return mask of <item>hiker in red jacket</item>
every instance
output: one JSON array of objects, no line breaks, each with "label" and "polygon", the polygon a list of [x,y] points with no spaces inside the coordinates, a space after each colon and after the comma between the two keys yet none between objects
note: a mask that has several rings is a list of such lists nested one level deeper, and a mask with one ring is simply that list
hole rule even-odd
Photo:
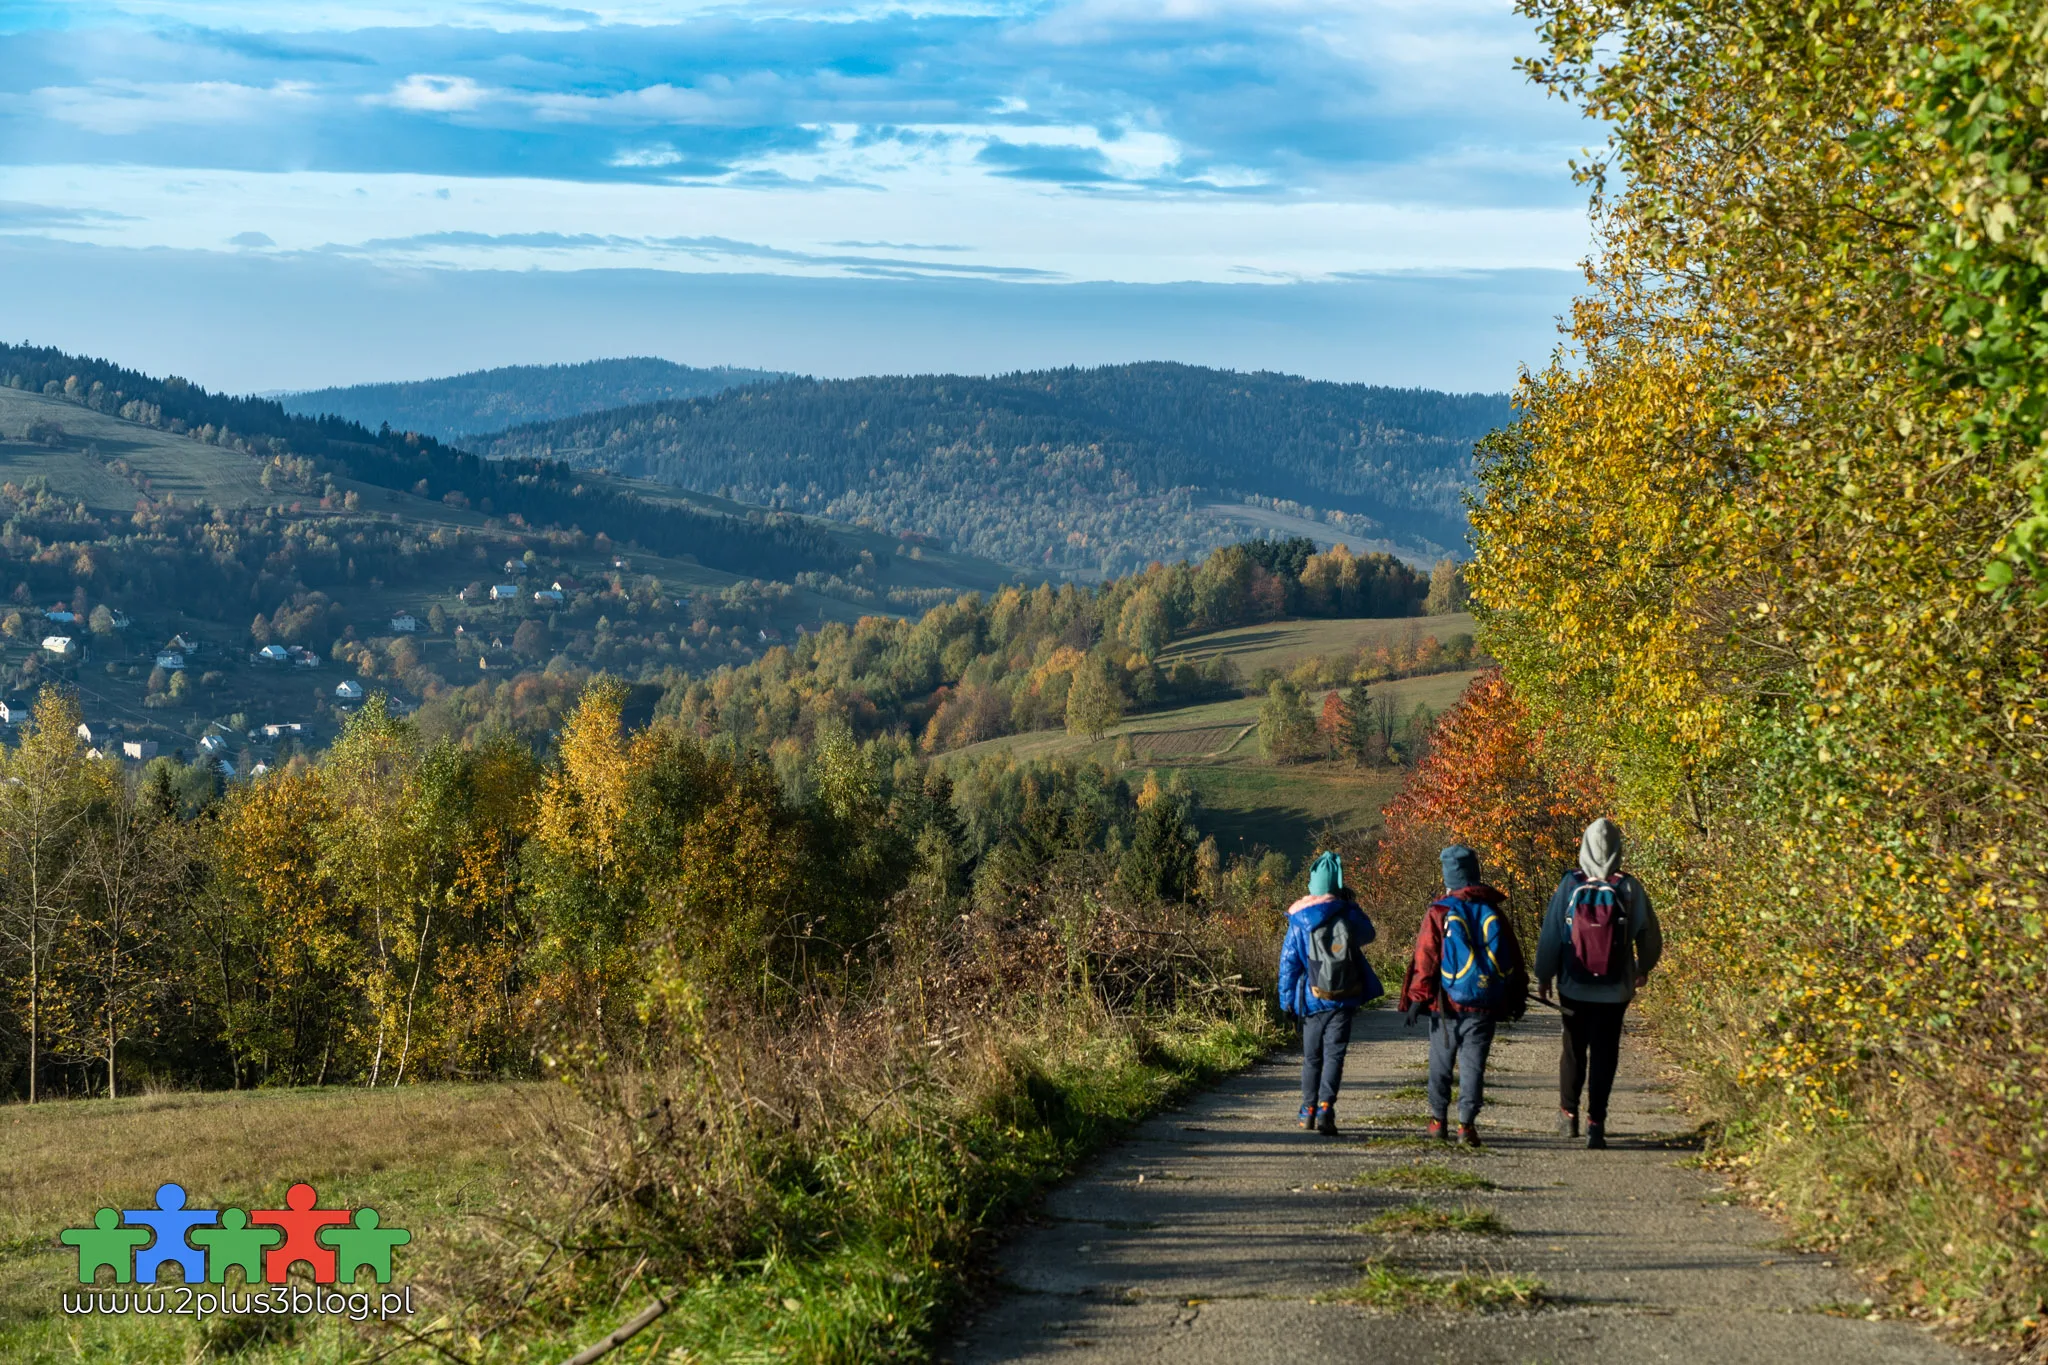
[{"label": "hiker in red jacket", "polygon": [[1528,979],[1524,958],[1499,891],[1481,881],[1477,854],[1467,846],[1453,845],[1439,855],[1447,893],[1432,903],[1423,918],[1401,999],[1410,1028],[1425,1011],[1431,1015],[1428,1088],[1431,1113],[1429,1136],[1442,1140],[1449,1138],[1448,1117],[1453,1067],[1459,1075],[1459,1144],[1480,1147],[1475,1120],[1483,1103],[1484,1075],[1497,1021],[1519,1019],[1527,1009]]}]

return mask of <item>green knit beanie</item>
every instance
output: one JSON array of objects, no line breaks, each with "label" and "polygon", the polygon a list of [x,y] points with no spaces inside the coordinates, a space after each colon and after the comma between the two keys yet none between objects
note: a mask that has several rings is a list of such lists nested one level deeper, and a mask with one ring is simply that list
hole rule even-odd
[{"label": "green knit beanie", "polygon": [[1310,895],[1323,896],[1332,894],[1344,885],[1341,857],[1333,852],[1323,852],[1317,858],[1311,868],[1308,887]]}]

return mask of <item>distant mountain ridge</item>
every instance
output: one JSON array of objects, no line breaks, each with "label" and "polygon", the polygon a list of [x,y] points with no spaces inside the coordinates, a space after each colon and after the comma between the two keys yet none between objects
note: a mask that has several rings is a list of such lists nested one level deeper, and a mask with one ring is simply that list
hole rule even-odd
[{"label": "distant mountain ridge", "polygon": [[1244,524],[1211,504],[1275,498],[1424,558],[1462,547],[1473,443],[1512,417],[1506,394],[1456,394],[1147,363],[982,377],[938,375],[831,380],[791,379],[517,427],[470,443],[475,452],[496,458],[538,458],[612,470],[891,531],[935,534],[983,558],[1089,576],[1120,574],[1154,560],[1196,555],[1242,537]]},{"label": "distant mountain ridge", "polygon": [[730,367],[693,367],[653,357],[625,357],[569,364],[507,366],[427,380],[355,385],[276,395],[286,410],[308,416],[337,415],[373,430],[385,423],[400,431],[415,431],[458,446],[473,436],[523,424],[558,420],[605,409],[708,396],[736,386],[783,379],[779,372]]},{"label": "distant mountain ridge", "polygon": [[0,343],[0,385],[56,398],[110,416],[245,453],[259,462],[288,457],[312,460],[317,473],[339,474],[381,487],[509,518],[515,514],[532,526],[608,533],[616,541],[635,542],[659,554],[690,554],[703,564],[736,573],[774,577],[798,572],[851,570],[857,560],[844,544],[808,521],[772,512],[714,513],[654,498],[555,461],[487,460],[413,430],[374,429],[330,413],[313,418],[289,411],[274,400],[212,392],[177,376],[155,377],[100,359],[69,354],[55,348]]}]

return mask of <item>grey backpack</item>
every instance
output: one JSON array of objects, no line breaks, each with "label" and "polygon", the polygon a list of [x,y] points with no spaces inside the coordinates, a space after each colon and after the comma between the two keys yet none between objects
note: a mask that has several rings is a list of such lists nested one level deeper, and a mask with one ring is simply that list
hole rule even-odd
[{"label": "grey backpack", "polygon": [[1345,907],[1339,903],[1322,922],[1309,931],[1309,987],[1315,998],[1326,1001],[1345,1002],[1361,1000],[1366,992],[1366,969],[1360,947],[1353,939],[1353,928]]}]

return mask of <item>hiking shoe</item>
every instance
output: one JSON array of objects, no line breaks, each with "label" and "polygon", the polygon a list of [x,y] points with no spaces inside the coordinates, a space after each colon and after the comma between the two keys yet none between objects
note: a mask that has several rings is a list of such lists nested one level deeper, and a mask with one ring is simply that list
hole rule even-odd
[{"label": "hiking shoe", "polygon": [[1599,1122],[1589,1122],[1587,1126],[1586,1147],[1591,1150],[1606,1150],[1607,1144],[1604,1134],[1604,1125]]},{"label": "hiking shoe", "polygon": [[1558,1132],[1561,1137],[1569,1139],[1577,1139],[1580,1135],[1579,1115],[1567,1110],[1561,1110],[1558,1121]]},{"label": "hiking shoe", "polygon": [[1433,1118],[1430,1122],[1427,1129],[1427,1137],[1441,1141],[1448,1140],[1450,1136],[1447,1120],[1443,1118]]},{"label": "hiking shoe", "polygon": [[1461,1123],[1458,1127],[1457,1141],[1459,1146],[1472,1149],[1479,1149],[1482,1145],[1477,1133],[1475,1124],[1469,1123]]},{"label": "hiking shoe", "polygon": [[1314,1122],[1315,1108],[1314,1104],[1304,1104],[1298,1112],[1297,1121],[1297,1127],[1306,1130],[1312,1128]]},{"label": "hiking shoe", "polygon": [[1319,1134],[1325,1136],[1334,1136],[1338,1135],[1334,1112],[1334,1103],[1318,1105],[1315,1130]]}]

